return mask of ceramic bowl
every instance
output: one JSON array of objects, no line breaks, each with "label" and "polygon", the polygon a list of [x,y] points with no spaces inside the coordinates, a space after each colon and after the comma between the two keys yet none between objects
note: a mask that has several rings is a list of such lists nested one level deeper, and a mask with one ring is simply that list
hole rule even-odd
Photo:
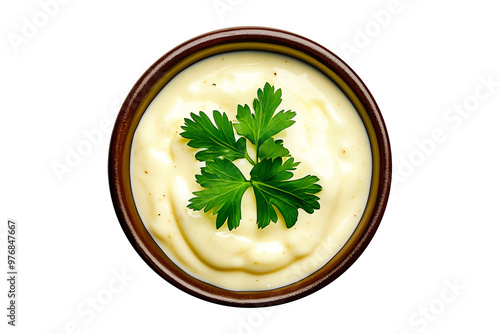
[{"label": "ceramic bowl", "polygon": [[[148,69],[131,90],[122,107],[117,118],[112,135],[109,154],[109,180],[112,200],[119,221],[131,244],[150,267],[168,282],[191,295],[219,304],[244,307],[254,307],[280,304],[298,299],[317,291],[333,281],[349,268],[363,252],[373,237],[380,223],[387,204],[391,180],[391,154],[389,140],[385,125],[377,104],[365,85],[349,66],[333,53],[311,40],[289,32],[274,29],[258,27],[238,27],[211,32],[194,38],[176,47],[164,55]],[[158,92],[178,73],[196,62],[220,53],[246,50],[265,51],[282,54],[299,59],[321,71],[339,87],[350,100],[359,114],[366,128],[371,146],[373,170],[369,198],[363,215],[354,232],[338,253],[325,265],[315,272],[295,283],[275,289],[262,291],[231,291],[201,281],[189,275],[172,262],[152,238],[142,221],[135,206],[131,188],[130,175],[130,154],[133,135],[141,117]]]}]

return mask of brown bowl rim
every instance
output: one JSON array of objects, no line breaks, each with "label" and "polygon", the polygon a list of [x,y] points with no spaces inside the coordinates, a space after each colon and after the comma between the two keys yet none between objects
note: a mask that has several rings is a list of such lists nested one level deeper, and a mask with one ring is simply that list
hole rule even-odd
[{"label": "brown bowl rim", "polygon": [[[234,27],[209,32],[191,39],[177,46],[157,60],[141,77],[133,87],[124,102],[116,120],[110,143],[108,166],[108,173],[111,196],[118,219],[125,234],[136,251],[151,268],[168,282],[185,292],[202,299],[222,305],[244,307],[258,307],[282,304],[304,297],[326,286],[340,276],[358,259],[372,239],[379,225],[387,205],[390,189],[392,168],[390,143],[386,127],[380,111],[371,93],[362,81],[349,66],[333,53],[319,44],[297,34],[273,28],[261,27]],[[373,205],[363,227],[356,229],[356,240],[350,243],[352,236],[340,251],[324,266],[314,273],[295,283],[276,289],[260,291],[237,291],[227,290],[196,279],[182,270],[169,259],[149,234],[139,217],[132,196],[128,176],[130,145],[134,130],[144,110],[138,115],[138,110],[147,106],[161,88],[177,73],[191,64],[186,59],[195,62],[206,57],[205,50],[217,53],[237,50],[260,49],[280,53],[290,53],[335,77],[334,82],[340,86],[358,110],[363,109],[365,127],[372,123],[371,139],[373,159],[381,169],[372,180],[372,201]]]}]

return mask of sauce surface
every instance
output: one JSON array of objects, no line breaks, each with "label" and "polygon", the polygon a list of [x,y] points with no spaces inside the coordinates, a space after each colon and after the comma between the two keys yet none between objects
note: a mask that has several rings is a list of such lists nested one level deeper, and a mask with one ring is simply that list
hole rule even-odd
[{"label": "sauce surface", "polygon": [[[359,115],[349,100],[333,82],[319,71],[301,61],[279,54],[255,51],[244,51],[221,54],[206,59],[192,65],[173,78],[154,99],[142,117],[133,139],[130,164],[132,190],[137,209],[146,228],[171,260],[189,274],[211,284],[231,290],[266,290],[290,284],[307,276],[321,267],[341,249],[356,227],[364,211],[370,188],[372,160],[368,136]],[[282,102],[277,110],[292,110],[296,112],[295,124],[273,137],[283,140],[291,155],[300,164],[294,172],[293,180],[310,174],[318,176],[323,189],[319,194],[321,208],[310,215],[299,209],[299,218],[294,227],[288,230],[281,219],[263,229],[257,229],[255,200],[251,187],[246,191],[242,201],[242,219],[238,228],[229,231],[226,224],[217,231],[215,227],[215,216],[186,208],[194,192],[202,189],[194,178],[204,164],[193,158],[198,150],[188,147],[187,140],[179,136],[184,120],[193,112],[203,111],[211,118],[213,109],[225,112],[234,123],[238,104],[251,106],[257,92],[267,82],[282,90]],[[233,161],[248,179],[251,166],[245,159]]]}]

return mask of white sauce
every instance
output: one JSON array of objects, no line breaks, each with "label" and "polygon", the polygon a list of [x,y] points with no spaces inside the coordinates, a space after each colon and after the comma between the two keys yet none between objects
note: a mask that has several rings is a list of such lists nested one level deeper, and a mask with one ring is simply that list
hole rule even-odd
[{"label": "white sauce", "polygon": [[[231,290],[266,290],[290,284],[307,276],[321,267],[338,252],[348,239],[357,225],[366,205],[370,184],[372,163],[369,142],[363,123],[352,104],[336,85],[319,71],[296,59],[277,54],[262,52],[236,52],[214,56],[192,65],[169,82],[151,103],[141,120],[134,136],[131,157],[131,180],[134,198],[141,218],[153,237],[171,259],[189,274],[211,284]],[[262,88],[266,82],[282,90],[282,102],[278,110],[294,110],[296,123],[273,138],[281,138],[295,160],[301,162],[294,174],[295,179],[310,174],[317,175],[323,190],[319,193],[321,209],[310,215],[299,209],[299,219],[293,228],[287,229],[281,219],[263,229],[257,229],[255,201],[251,188],[246,191],[242,203],[242,219],[239,227],[229,232],[226,224],[217,231],[215,227],[215,216],[186,208],[193,192],[202,189],[196,182],[195,176],[203,165],[193,157],[198,150],[186,146],[188,141],[179,135],[185,118],[192,112],[204,111],[211,117],[213,109],[225,112],[234,122],[238,103],[251,105],[258,88]],[[248,179],[251,166],[245,159],[234,161]]]}]

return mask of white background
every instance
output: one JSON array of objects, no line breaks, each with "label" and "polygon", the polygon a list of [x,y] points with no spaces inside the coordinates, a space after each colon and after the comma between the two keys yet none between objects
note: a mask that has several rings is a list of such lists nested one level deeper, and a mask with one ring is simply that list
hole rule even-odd
[{"label": "white background", "polygon": [[[499,241],[500,137],[500,21],[493,1],[368,0],[360,1],[265,1],[261,0],[131,1],[2,1],[0,7],[1,43],[1,173],[1,276],[6,275],[6,228],[8,217],[18,220],[18,327],[7,326],[7,281],[0,280],[1,333],[76,333],[294,333],[498,333],[500,305]],[[300,300],[277,307],[262,309],[243,309],[214,305],[181,292],[154,273],[133,249],[121,229],[111,203],[107,178],[107,159],[110,129],[125,95],[144,71],[163,54],[187,39],[215,29],[242,25],[268,26],[291,31],[314,40],[342,57],[364,81],[379,104],[388,128],[393,149],[394,185],[383,222],[365,253],[344,275],[322,290]],[[88,154],[63,173],[56,173],[54,165],[65,164],[70,151],[83,147],[87,133],[100,133]]]}]

